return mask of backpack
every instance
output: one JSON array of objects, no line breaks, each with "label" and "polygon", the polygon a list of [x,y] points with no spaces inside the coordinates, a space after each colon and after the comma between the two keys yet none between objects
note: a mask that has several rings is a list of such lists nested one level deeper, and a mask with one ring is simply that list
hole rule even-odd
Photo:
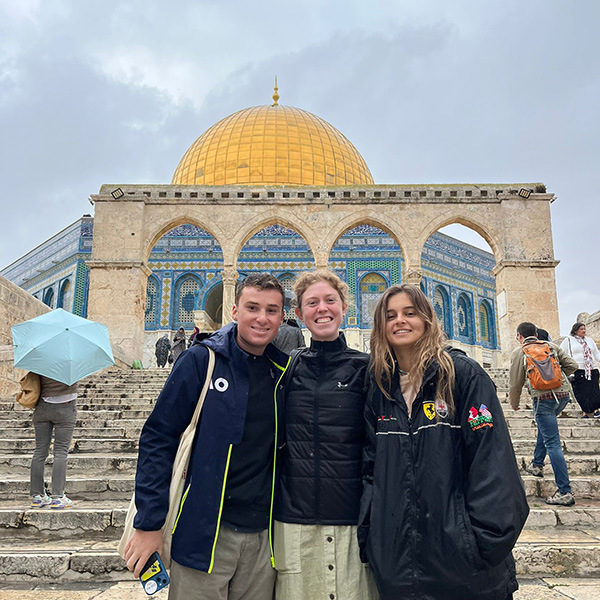
[{"label": "backpack", "polygon": [[524,364],[527,377],[530,385],[533,390],[544,391],[553,390],[561,387],[562,383],[562,373],[560,364],[555,352],[551,348],[547,342],[538,342],[529,343],[523,346],[522,350],[524,354]]},{"label": "backpack", "polygon": [[41,387],[39,375],[29,371],[20,381],[21,390],[17,394],[16,401],[26,408],[34,409],[40,398]]}]

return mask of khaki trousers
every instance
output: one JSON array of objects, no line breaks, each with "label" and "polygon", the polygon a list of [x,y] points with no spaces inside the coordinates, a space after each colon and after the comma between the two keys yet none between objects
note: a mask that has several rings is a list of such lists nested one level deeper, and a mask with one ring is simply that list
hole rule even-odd
[{"label": "khaki trousers", "polygon": [[183,566],[173,561],[170,572],[169,600],[272,600],[276,573],[271,565],[268,530],[257,533],[238,533],[221,526],[215,552],[214,565],[211,574]]}]

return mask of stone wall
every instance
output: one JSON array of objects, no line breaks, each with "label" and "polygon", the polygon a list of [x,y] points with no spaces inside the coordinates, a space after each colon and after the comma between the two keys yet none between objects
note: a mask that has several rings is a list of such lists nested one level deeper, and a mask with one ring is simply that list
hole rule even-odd
[{"label": "stone wall", "polygon": [[19,388],[18,382],[25,372],[21,370],[13,368],[13,354],[11,326],[23,321],[30,319],[45,313],[50,310],[47,306],[22,289],[0,275],[0,398],[7,398],[13,396]]}]

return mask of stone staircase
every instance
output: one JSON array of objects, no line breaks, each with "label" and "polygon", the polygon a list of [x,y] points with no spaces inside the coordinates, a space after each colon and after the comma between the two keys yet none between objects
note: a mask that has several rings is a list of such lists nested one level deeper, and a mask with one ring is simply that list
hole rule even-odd
[{"label": "stone staircase", "polygon": [[[17,586],[57,582],[104,582],[130,580],[131,576],[115,550],[133,488],[139,433],[167,376],[167,370],[123,371],[113,369],[89,378],[82,383],[78,403],[78,422],[69,461],[67,493],[75,502],[74,508],[61,511],[29,509],[29,466],[35,442],[30,413],[10,400],[0,400],[0,584]],[[573,507],[550,507],[543,502],[555,489],[550,465],[546,466],[544,480],[522,473],[531,508],[530,518],[514,552],[520,577],[600,577],[600,421],[579,419],[579,407],[571,404],[560,419],[560,428],[577,504]],[[524,465],[531,459],[536,433],[528,396],[523,395],[521,410],[516,413],[505,403],[505,411],[519,464]],[[506,402],[508,379],[507,370],[497,369],[490,372],[497,384],[501,401]],[[49,482],[50,470],[47,466],[46,478]]]}]

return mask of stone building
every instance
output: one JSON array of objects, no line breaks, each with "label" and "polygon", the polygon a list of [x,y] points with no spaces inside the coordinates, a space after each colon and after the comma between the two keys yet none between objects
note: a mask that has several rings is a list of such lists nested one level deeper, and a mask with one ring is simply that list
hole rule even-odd
[{"label": "stone building", "polygon": [[[254,271],[270,271],[289,289],[298,272],[316,267],[333,269],[349,284],[353,300],[344,324],[350,344],[367,349],[374,303],[388,285],[407,281],[419,284],[431,299],[451,341],[485,364],[499,364],[501,352],[511,350],[515,324],[527,318],[545,323],[552,334],[559,333],[549,206],[553,198],[541,184],[376,185],[358,150],[333,126],[307,111],[279,105],[276,93],[273,104],[245,109],[226,117],[199,137],[182,158],[169,185],[106,184],[91,198],[95,205],[95,217],[85,216],[5,269],[0,273],[50,306],[64,308],[107,324],[116,353],[127,361],[142,357],[145,365],[152,364],[152,347],[160,334],[198,323],[208,332],[230,319],[236,279]],[[469,226],[485,238],[493,251],[493,255],[437,232],[451,222]]]}]

